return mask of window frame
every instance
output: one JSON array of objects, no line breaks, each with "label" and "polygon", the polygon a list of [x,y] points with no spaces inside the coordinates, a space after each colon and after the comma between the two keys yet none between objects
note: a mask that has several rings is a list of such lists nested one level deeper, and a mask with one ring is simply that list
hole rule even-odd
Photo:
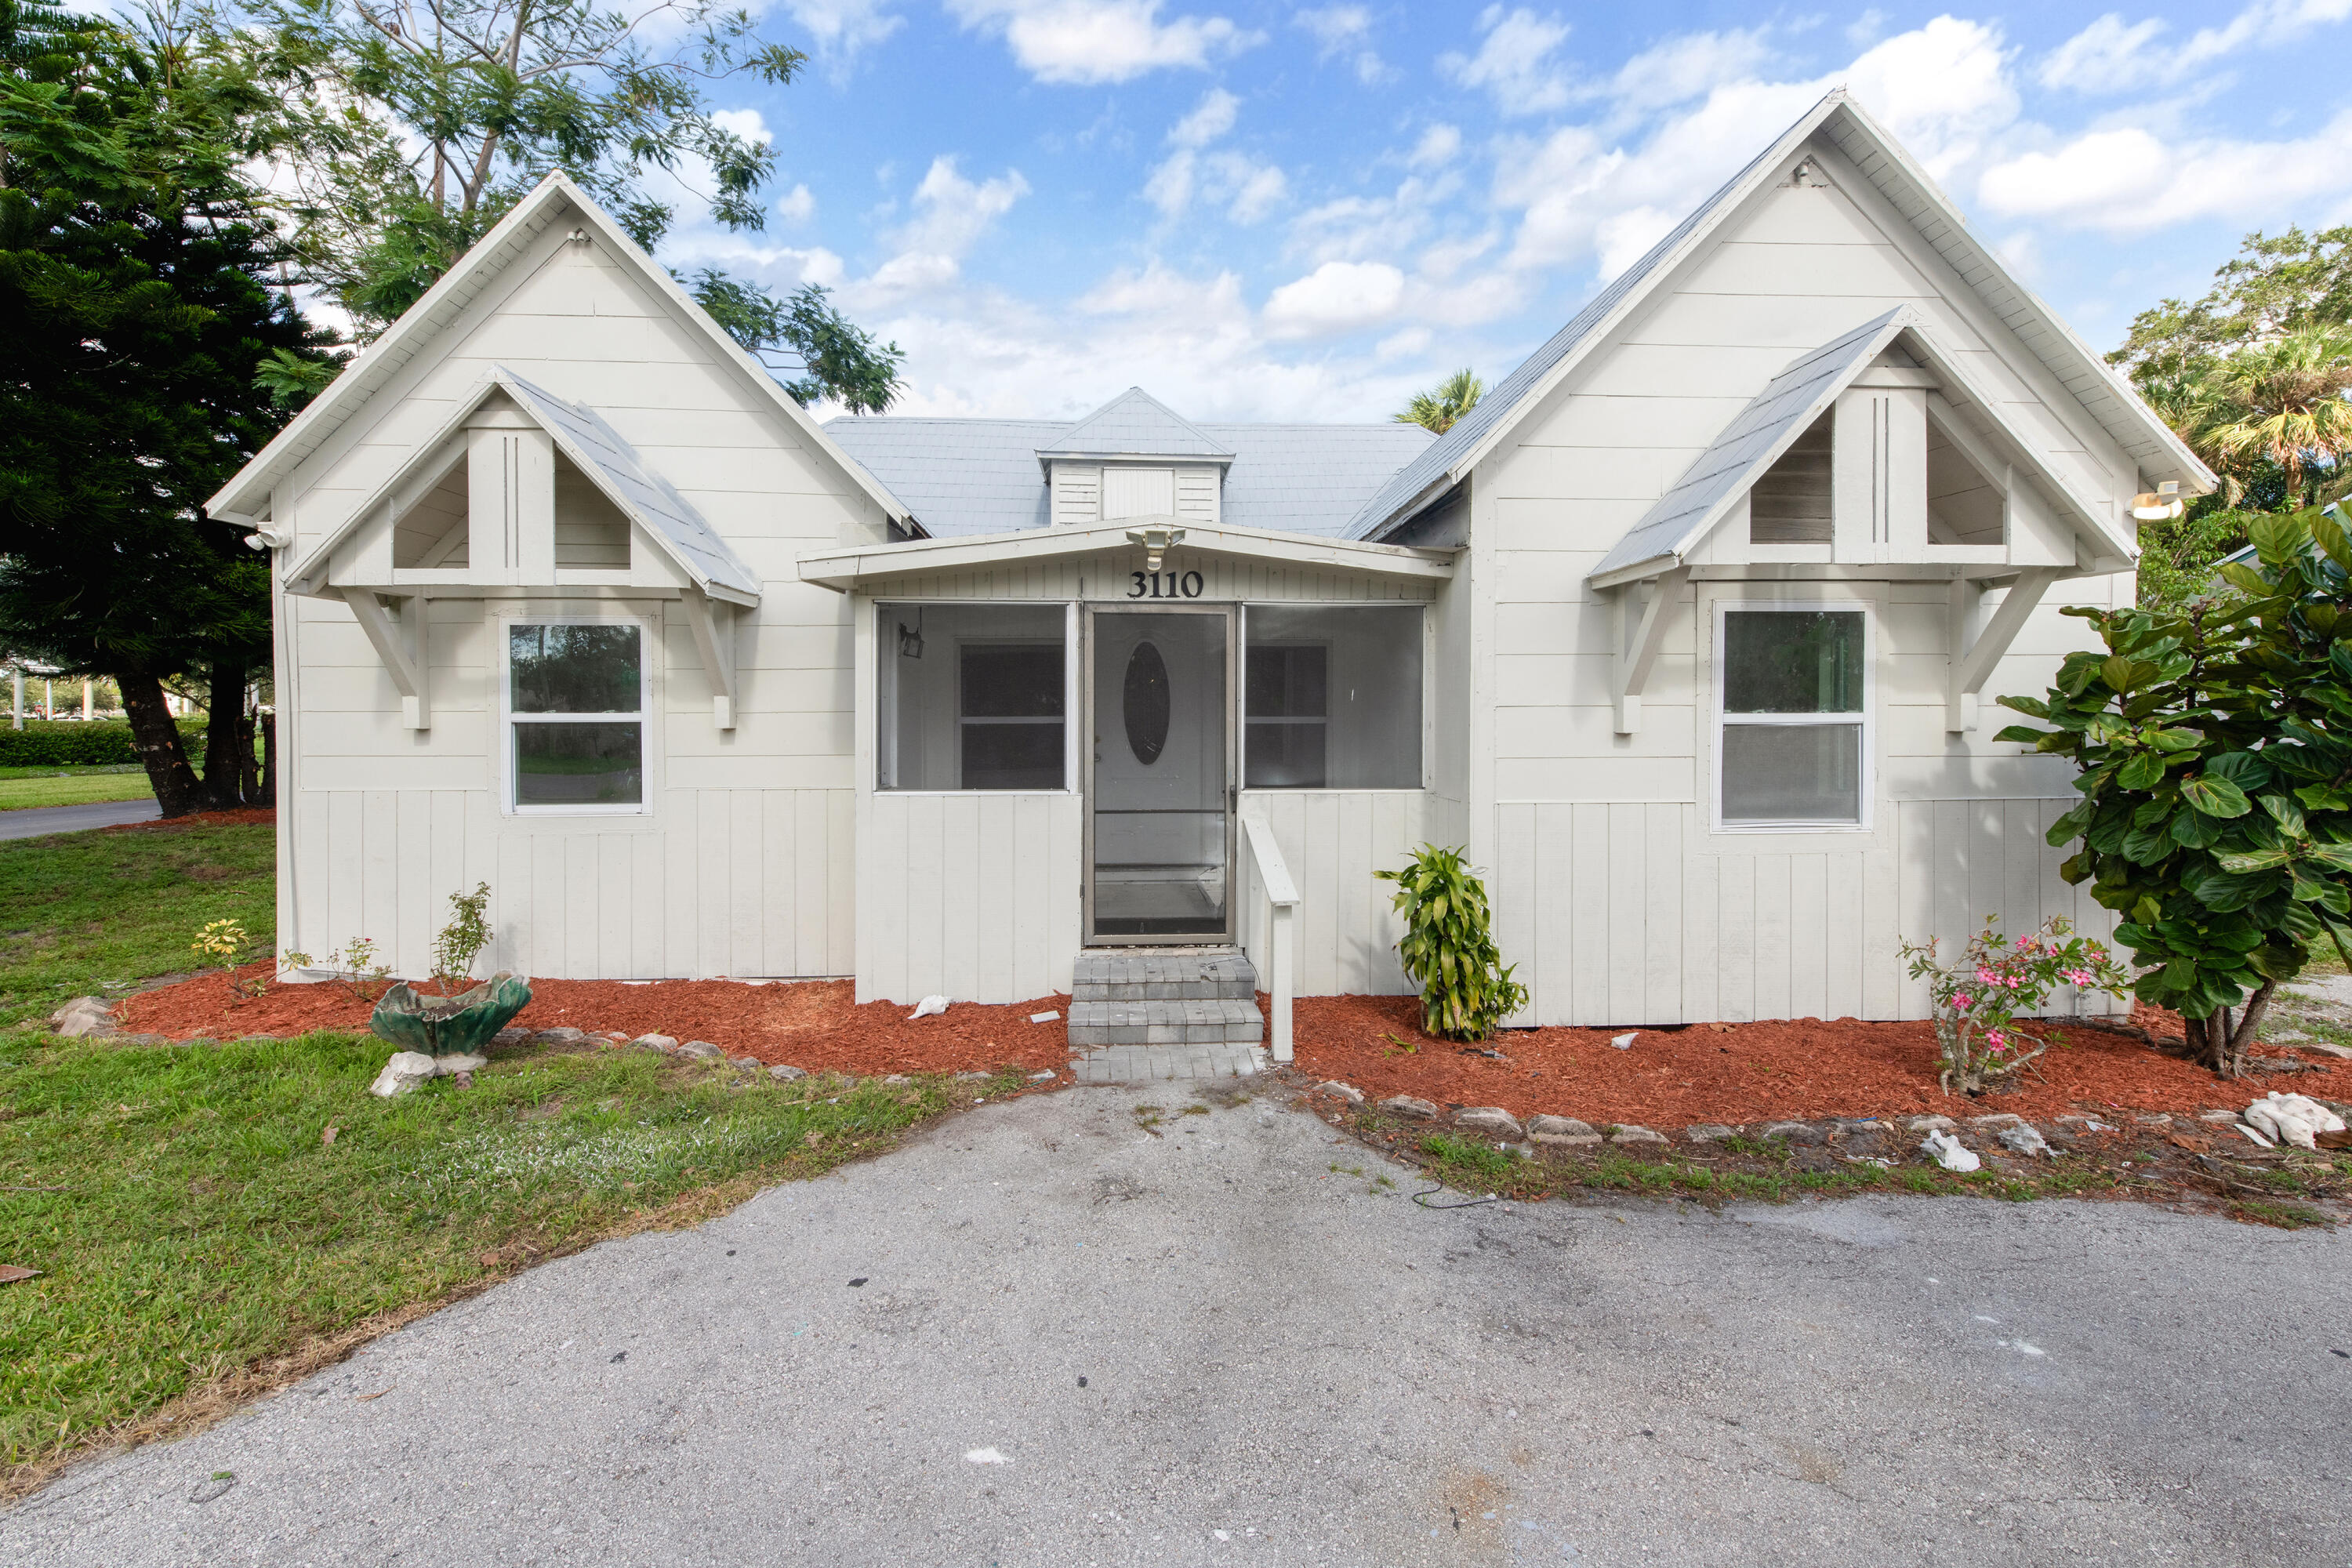
[{"label": "window frame", "polygon": [[[1878,681],[1875,604],[1864,599],[1808,598],[1763,600],[1716,600],[1713,605],[1713,700],[1711,828],[1714,832],[1732,835],[1866,834],[1874,830],[1877,773]],[[1727,622],[1731,615],[1747,613],[1853,614],[1861,618],[1862,692],[1859,710],[1850,715],[1819,710],[1780,714],[1733,714],[1727,710]],[[1859,730],[1857,818],[1851,821],[1801,819],[1727,821],[1725,816],[1726,730],[1729,728],[1800,727],[1815,728],[1850,722]]]},{"label": "window frame", "polygon": [[[512,817],[636,817],[651,816],[656,789],[652,739],[656,729],[653,696],[653,657],[659,641],[654,626],[646,617],[631,615],[538,615],[517,612],[497,617],[501,813]],[[567,713],[518,713],[512,703],[512,631],[520,627],[556,626],[626,626],[635,629],[639,640],[638,708],[633,712]],[[624,805],[584,803],[526,805],[519,800],[520,769],[517,749],[519,725],[563,722],[635,722],[640,730],[640,800]]]},{"label": "window frame", "polygon": [[[1239,613],[1236,638],[1236,699],[1234,710],[1238,779],[1247,779],[1247,690],[1251,616],[1257,611],[1281,612],[1322,609],[1413,610],[1419,628],[1419,657],[1421,721],[1417,742],[1415,784],[1369,786],[1249,785],[1244,782],[1236,786],[1248,793],[1394,795],[1425,793],[1431,790],[1435,750],[1435,684],[1437,673],[1435,601],[1420,599],[1309,600],[1306,599],[1243,599],[1235,601]],[[1304,644],[1319,640],[1328,649],[1330,640],[1292,637],[1268,639],[1277,644]],[[1327,738],[1327,779],[1328,775],[1328,743],[1330,704],[1327,689],[1325,721]],[[1327,654],[1327,683],[1330,675]]]},{"label": "window frame", "polygon": [[[887,597],[877,595],[866,598],[860,622],[872,641],[861,679],[873,681],[870,718],[861,728],[861,743],[871,747],[862,769],[861,793],[873,797],[1078,795],[1081,735],[1075,728],[1080,705],[1080,600],[1068,598],[927,596]],[[910,608],[989,607],[1056,608],[1063,611],[1064,682],[1064,777],[1060,787],[1008,790],[917,789],[882,783],[886,760],[892,755],[893,741],[885,731],[885,683],[880,672],[886,648],[895,652],[895,626],[885,618],[886,609]],[[961,778],[961,699],[959,653],[956,729]],[[1029,644],[1044,640],[1027,636],[996,638],[984,636],[970,640]]]},{"label": "window frame", "polygon": [[[1294,791],[1328,790],[1329,770],[1330,697],[1329,693],[1331,641],[1328,638],[1279,638],[1251,645],[1246,639],[1247,623],[1244,616],[1241,699],[1239,717],[1241,731],[1242,788]],[[1323,652],[1325,691],[1322,713],[1311,716],[1255,717],[1248,710],[1248,666],[1251,647],[1286,650],[1314,648]],[[1250,727],[1257,725],[1314,725],[1321,729],[1324,743],[1324,783],[1310,784],[1252,784],[1248,781]]]},{"label": "window frame", "polygon": [[964,652],[971,648],[1046,648],[1056,644],[1036,637],[960,634],[953,639],[956,657],[955,721],[957,728],[957,770],[960,786],[953,794],[1009,795],[1043,793],[1041,786],[977,787],[961,783],[965,771],[965,736],[969,727],[1023,727],[1041,730],[1056,724],[1062,732],[1062,774],[1066,782],[1068,774],[1070,731],[1068,665],[1070,655],[1066,628],[1062,644],[1064,713],[1057,716],[974,716],[967,713]]}]

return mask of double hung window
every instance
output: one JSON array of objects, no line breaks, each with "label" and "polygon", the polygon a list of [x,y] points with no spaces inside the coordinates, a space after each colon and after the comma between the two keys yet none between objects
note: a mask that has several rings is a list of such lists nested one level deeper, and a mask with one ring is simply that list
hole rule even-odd
[{"label": "double hung window", "polygon": [[1719,606],[1717,641],[1718,680],[1718,822],[1727,829],[1867,827],[1870,795],[1868,625],[1864,609],[1795,605]]},{"label": "double hung window", "polygon": [[644,736],[646,685],[642,627],[634,623],[514,623],[507,624],[507,698],[511,805],[516,812],[556,814],[635,812],[644,810]]}]

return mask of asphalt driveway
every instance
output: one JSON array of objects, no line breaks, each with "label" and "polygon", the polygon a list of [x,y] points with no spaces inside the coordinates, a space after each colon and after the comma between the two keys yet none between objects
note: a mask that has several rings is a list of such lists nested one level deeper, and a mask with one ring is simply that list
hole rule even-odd
[{"label": "asphalt driveway", "polygon": [[980,1110],[887,1158],[767,1194],[702,1229],[600,1246],[425,1321],[208,1433],[87,1466],[0,1517],[0,1561],[30,1563],[2346,1563],[2352,1544],[2352,1239],[2268,1231],[2134,1205],[1868,1200],[1709,1213],[1688,1205],[1415,1207],[1411,1174],[1264,1100],[1138,1129],[1135,1091],[1078,1090]]}]

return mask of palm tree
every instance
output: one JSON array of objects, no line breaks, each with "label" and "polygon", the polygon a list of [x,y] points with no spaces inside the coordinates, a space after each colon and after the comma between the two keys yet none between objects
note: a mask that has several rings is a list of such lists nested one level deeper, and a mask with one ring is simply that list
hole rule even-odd
[{"label": "palm tree", "polygon": [[1415,395],[1405,409],[1392,416],[1393,422],[1418,424],[1441,436],[1475,405],[1483,395],[1484,385],[1470,368],[1464,368],[1430,391]]},{"label": "palm tree", "polygon": [[2284,470],[2290,506],[2304,504],[2307,479],[2316,479],[2314,468],[2339,476],[2352,443],[2352,330],[2331,326],[2308,328],[2234,350],[2212,363],[2202,395],[2184,400],[2181,408],[2163,412],[2187,416],[2174,426],[2216,468],[2245,469],[2265,460]]}]

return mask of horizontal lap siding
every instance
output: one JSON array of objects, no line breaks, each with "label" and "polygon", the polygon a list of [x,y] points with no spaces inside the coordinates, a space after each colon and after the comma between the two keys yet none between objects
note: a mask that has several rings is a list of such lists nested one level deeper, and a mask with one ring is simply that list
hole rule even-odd
[{"label": "horizontal lap siding", "polygon": [[[1262,817],[1271,827],[1301,900],[1295,917],[1297,994],[1408,994],[1412,990],[1394,952],[1402,928],[1391,906],[1394,889],[1374,874],[1402,866],[1418,846],[1439,833],[1440,804],[1423,792],[1263,791],[1244,794],[1244,815]],[[1271,960],[1264,893],[1245,837],[1240,846],[1238,926],[1264,986]]]},{"label": "horizontal lap siding", "polygon": [[1067,993],[1079,942],[1080,814],[1076,796],[1056,794],[898,795],[869,794],[862,804],[865,839],[857,918],[858,999],[912,1003],[935,993],[956,1000],[1002,1004]]},{"label": "horizontal lap siding", "polygon": [[359,937],[370,938],[396,974],[417,976],[429,972],[432,937],[449,918],[449,895],[488,883],[494,942],[482,965],[547,978],[769,977],[845,974],[853,965],[851,790],[671,790],[657,826],[533,830],[499,817],[485,794],[456,791],[309,790],[296,794],[297,927],[283,942],[320,961]]},{"label": "horizontal lap siding", "polygon": [[[1906,977],[1899,943],[1938,937],[1948,955],[1990,915],[2016,935],[2055,915],[2102,939],[2113,931],[2113,917],[2057,875],[2066,851],[2043,841],[2068,799],[1891,802],[1893,849],[1717,850],[1708,847],[1694,806],[1679,803],[1503,803],[1496,808],[1495,864],[1486,871],[1502,954],[1533,994],[1518,1023],[1594,1026],[1792,1017],[1925,1017],[1926,986]],[[2078,1008],[2070,991],[2053,1001],[2055,1012]],[[2079,1000],[2082,1011],[2109,1010],[2102,997]]]}]

